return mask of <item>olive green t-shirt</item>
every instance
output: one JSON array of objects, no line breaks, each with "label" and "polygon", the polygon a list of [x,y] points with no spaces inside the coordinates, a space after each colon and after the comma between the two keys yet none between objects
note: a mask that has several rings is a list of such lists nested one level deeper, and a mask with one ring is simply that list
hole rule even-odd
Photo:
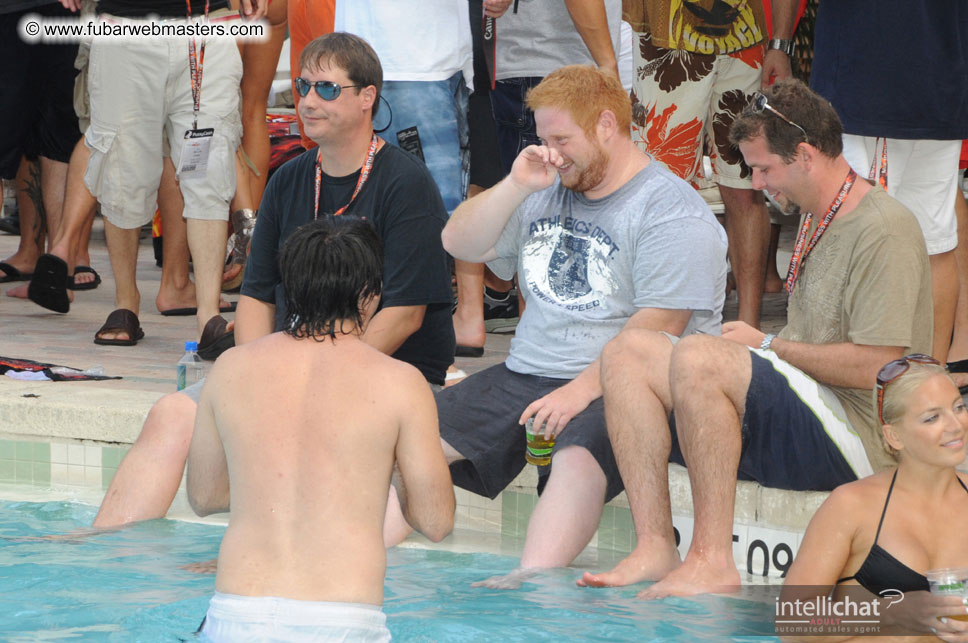
[{"label": "olive green t-shirt", "polygon": [[[788,306],[788,325],[778,334],[781,339],[814,344],[850,343],[863,345],[902,346],[906,354],[914,352],[930,354],[933,340],[933,311],[929,264],[923,235],[913,213],[879,187],[874,187],[853,210],[832,222],[803,264]],[[856,389],[830,386],[845,409],[850,424],[859,435],[874,472],[894,463],[883,444],[870,389]],[[808,238],[820,220],[815,215]]]}]

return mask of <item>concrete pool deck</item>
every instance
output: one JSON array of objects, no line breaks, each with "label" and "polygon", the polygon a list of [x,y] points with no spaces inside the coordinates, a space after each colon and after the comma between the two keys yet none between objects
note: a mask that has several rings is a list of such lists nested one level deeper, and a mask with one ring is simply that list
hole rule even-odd
[{"label": "concrete pool deck", "polygon": [[[0,299],[0,356],[27,359],[84,369],[102,366],[106,375],[123,377],[118,380],[63,383],[18,381],[0,376],[0,482],[20,482],[26,474],[35,483],[105,486],[125,449],[137,436],[148,410],[157,398],[175,390],[175,364],[183,353],[184,341],[197,339],[194,317],[162,317],[154,306],[162,271],[155,266],[150,238],[142,238],[137,275],[142,296],[141,324],[147,336],[134,347],[108,347],[92,344],[93,334],[113,308],[114,283],[104,240],[101,219],[97,219],[90,250],[92,262],[104,281],[96,290],[77,293],[69,314],[62,315],[45,310],[28,301],[5,296],[20,283],[3,284]],[[751,483],[740,483],[737,493],[735,543],[746,560],[749,543],[762,542],[775,553],[770,537],[795,551],[800,533],[826,494],[805,494],[766,489]],[[458,490],[458,524],[517,537],[523,535],[534,500],[535,468],[529,466],[502,496],[492,501]],[[607,507],[595,544],[602,548],[628,551],[635,542],[624,493]],[[671,465],[670,482],[678,529],[686,542],[691,534],[691,496],[685,469]],[[456,366],[471,374],[506,359],[511,334],[489,334],[483,358],[457,358]],[[763,330],[776,331],[786,323],[785,295],[764,295]],[[0,260],[14,254],[20,238],[2,233],[0,237]],[[788,259],[793,229],[784,225],[780,265]],[[736,319],[736,296],[728,296],[724,318]],[[22,445],[28,442],[51,444],[43,454]],[[238,294],[227,294],[226,299],[237,300]]]}]

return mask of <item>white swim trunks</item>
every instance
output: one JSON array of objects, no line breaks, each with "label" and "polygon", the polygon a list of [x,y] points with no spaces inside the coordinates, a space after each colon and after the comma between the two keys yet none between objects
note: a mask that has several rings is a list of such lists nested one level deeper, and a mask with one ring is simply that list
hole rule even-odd
[{"label": "white swim trunks", "polygon": [[212,598],[198,640],[215,642],[230,641],[234,643],[280,641],[290,642],[311,641],[369,643],[390,641],[391,637],[386,625],[386,616],[379,607],[370,604],[307,601],[283,598],[243,596],[216,592]]}]

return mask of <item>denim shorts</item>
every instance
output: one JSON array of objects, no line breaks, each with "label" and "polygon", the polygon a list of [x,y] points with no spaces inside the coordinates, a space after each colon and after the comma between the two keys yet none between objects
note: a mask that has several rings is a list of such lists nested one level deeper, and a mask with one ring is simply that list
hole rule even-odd
[{"label": "denim shorts", "polygon": [[381,105],[373,122],[378,132],[386,126],[381,136],[388,142],[413,152],[414,148],[401,145],[399,134],[415,127],[417,132],[417,148],[440,191],[446,210],[450,213],[463,201],[466,194],[469,175],[469,150],[467,116],[468,91],[461,72],[457,72],[449,78],[441,81],[385,81],[380,95],[387,103]]},{"label": "denim shorts", "polygon": [[540,144],[536,131],[536,126],[533,113],[525,106],[525,99],[528,91],[543,79],[539,77],[522,77],[498,80],[495,87],[490,93],[497,136],[501,164],[505,173],[509,173],[514,160],[520,151],[529,145]]}]

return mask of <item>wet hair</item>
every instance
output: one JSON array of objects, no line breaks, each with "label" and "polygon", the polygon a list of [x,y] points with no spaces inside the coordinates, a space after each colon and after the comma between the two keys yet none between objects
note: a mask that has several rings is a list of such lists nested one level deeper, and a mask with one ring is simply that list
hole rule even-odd
[{"label": "wet hair", "polygon": [[[901,421],[908,408],[908,401],[911,394],[927,381],[938,375],[948,375],[947,369],[939,364],[908,362],[908,370],[896,379],[884,386],[883,399],[883,418],[885,423],[893,425]],[[886,442],[882,434],[883,443],[888,452],[896,456],[898,452]],[[877,388],[875,387],[872,398],[876,415],[877,403]]]},{"label": "wet hair", "polygon": [[780,80],[763,91],[769,104],[803,129],[808,139],[804,142],[804,134],[768,109],[758,112],[753,111],[752,105],[747,107],[731,126],[729,134],[729,141],[736,146],[759,136],[764,137],[771,153],[777,154],[787,163],[791,163],[796,155],[798,144],[806,142],[816,148],[825,156],[835,160],[842,152],[843,126],[833,106],[824,98],[796,79]]},{"label": "wet hair", "polygon": [[351,217],[337,217],[331,220],[319,220],[299,227],[290,237],[281,250],[279,260],[287,314],[283,331],[297,339],[309,337],[319,341],[358,329],[362,330],[363,322],[362,306],[372,297],[381,295],[382,289],[383,253],[382,244],[375,230],[368,222]]},{"label": "wet hair", "polygon": [[371,117],[375,117],[379,106],[383,80],[382,66],[376,53],[367,41],[353,34],[342,32],[332,32],[313,39],[302,51],[299,62],[300,69],[320,69],[324,64],[330,67],[337,67],[345,71],[352,84],[358,86],[354,90],[358,95],[361,89],[373,85],[376,89],[376,96],[373,104]]},{"label": "wet hair", "polygon": [[576,124],[583,130],[588,137],[593,137],[600,114],[607,109],[615,115],[619,132],[630,139],[632,111],[629,95],[615,76],[588,65],[571,65],[559,69],[549,74],[536,86],[529,91],[526,99],[527,107],[533,111],[542,108],[552,108],[567,111]]}]

